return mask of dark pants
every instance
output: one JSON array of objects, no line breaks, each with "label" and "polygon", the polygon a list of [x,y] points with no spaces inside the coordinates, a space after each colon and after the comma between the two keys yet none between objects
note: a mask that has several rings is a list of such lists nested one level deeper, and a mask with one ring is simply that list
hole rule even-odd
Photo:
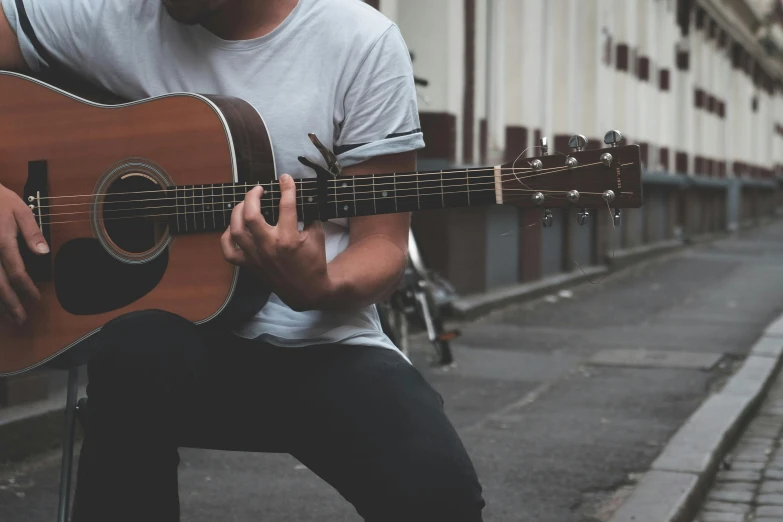
[{"label": "dark pants", "polygon": [[245,340],[207,326],[198,326],[165,312],[147,311],[126,315],[107,324],[93,339],[99,349],[88,365],[89,416],[79,464],[74,522],[175,521],[179,518],[177,466],[179,462],[178,447],[188,447],[290,454],[338,490],[369,522],[480,521],[484,502],[474,468],[442,407],[442,399],[410,364],[395,352],[383,348],[335,345],[283,349],[256,341]]}]

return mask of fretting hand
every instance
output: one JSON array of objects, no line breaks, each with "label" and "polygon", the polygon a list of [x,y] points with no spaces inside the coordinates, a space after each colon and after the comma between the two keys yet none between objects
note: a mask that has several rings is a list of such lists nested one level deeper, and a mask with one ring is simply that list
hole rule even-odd
[{"label": "fretting hand", "polygon": [[262,187],[255,187],[247,193],[244,201],[235,207],[232,213],[230,225],[221,238],[222,249],[225,259],[232,264],[248,269],[291,308],[297,311],[316,309],[325,306],[331,293],[331,284],[328,276],[323,228],[320,221],[315,221],[299,232],[296,210],[296,186],[291,176],[284,174],[280,178],[281,195],[279,205],[279,217],[276,227],[267,223],[261,213]]},{"label": "fretting hand", "polygon": [[40,300],[40,293],[27,273],[18,247],[17,236],[20,231],[31,251],[40,254],[45,254],[49,252],[49,248],[36,222],[33,214],[17,194],[0,185],[0,315],[6,312],[20,325],[26,320],[26,313],[21,299],[27,297]]}]

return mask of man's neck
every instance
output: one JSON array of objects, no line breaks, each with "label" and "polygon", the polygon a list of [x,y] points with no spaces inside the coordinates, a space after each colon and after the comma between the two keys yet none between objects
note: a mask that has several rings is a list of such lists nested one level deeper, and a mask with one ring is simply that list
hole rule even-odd
[{"label": "man's neck", "polygon": [[260,37],[270,33],[282,23],[297,5],[298,0],[235,0],[228,2],[220,9],[216,11],[200,24],[217,36],[225,40],[246,40]]}]

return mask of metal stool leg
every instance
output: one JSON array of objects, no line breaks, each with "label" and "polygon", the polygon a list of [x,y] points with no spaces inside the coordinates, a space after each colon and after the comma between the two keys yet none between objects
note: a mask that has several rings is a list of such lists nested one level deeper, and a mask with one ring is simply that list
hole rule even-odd
[{"label": "metal stool leg", "polygon": [[61,469],[60,484],[60,494],[58,514],[58,522],[68,522],[69,512],[72,468],[76,410],[76,401],[78,389],[78,381],[79,371],[77,366],[69,370],[67,394],[65,414],[65,423]]}]

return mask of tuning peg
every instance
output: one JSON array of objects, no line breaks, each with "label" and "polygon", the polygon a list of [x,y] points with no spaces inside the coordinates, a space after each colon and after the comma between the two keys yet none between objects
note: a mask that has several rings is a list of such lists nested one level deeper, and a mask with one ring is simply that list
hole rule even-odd
[{"label": "tuning peg", "polygon": [[544,212],[543,221],[543,227],[548,228],[552,226],[553,222],[553,215],[551,210],[547,208]]},{"label": "tuning peg", "polygon": [[546,137],[542,137],[541,139],[540,137],[540,145],[542,153],[542,155],[548,155],[548,148],[547,139]]},{"label": "tuning peg", "polygon": [[621,221],[621,213],[620,209],[614,209],[613,222],[615,227],[619,226]]},{"label": "tuning peg", "polygon": [[580,226],[584,226],[587,222],[587,220],[589,217],[589,212],[587,209],[583,208],[577,214],[577,219]]},{"label": "tuning peg", "polygon": [[588,141],[584,135],[575,135],[570,137],[568,144],[568,146],[576,151],[581,151],[587,145]]},{"label": "tuning peg", "polygon": [[605,134],[604,143],[613,147],[624,140],[624,138],[621,132],[617,130],[611,130]]}]

